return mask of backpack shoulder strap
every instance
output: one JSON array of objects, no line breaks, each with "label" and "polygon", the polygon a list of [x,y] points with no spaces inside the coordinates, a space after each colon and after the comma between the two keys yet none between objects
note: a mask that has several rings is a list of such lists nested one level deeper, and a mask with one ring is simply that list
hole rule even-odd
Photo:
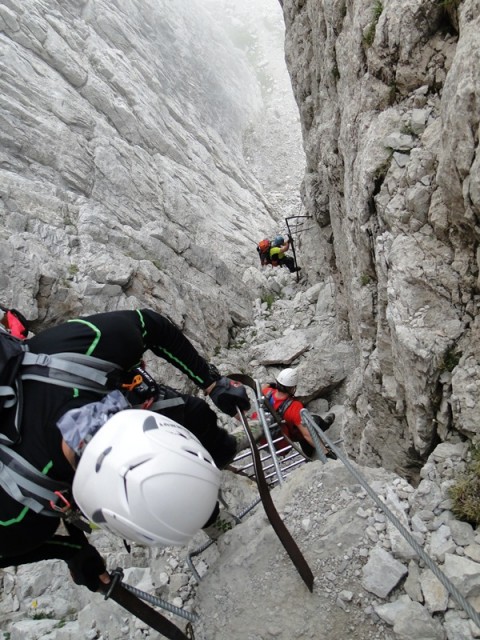
[{"label": "backpack shoulder strap", "polygon": [[274,389],[270,389],[265,395],[266,404],[266,408],[270,413],[279,427],[283,423],[283,418],[274,407]]},{"label": "backpack shoulder strap", "polygon": [[2,404],[3,408],[9,408],[15,405],[17,398],[17,394],[14,386],[0,385],[0,396],[2,399]]},{"label": "backpack shoulder strap", "polygon": [[24,506],[38,514],[51,517],[62,518],[66,524],[70,523],[86,533],[91,533],[92,529],[79,510],[70,503],[72,492],[70,484],[50,478],[31,465],[28,461],[9,447],[0,444],[0,486],[11,497]]},{"label": "backpack shoulder strap", "polygon": [[82,354],[65,352],[52,355],[44,354],[35,354],[30,351],[24,354],[20,375],[21,380],[35,380],[60,386],[71,387],[73,386],[80,389],[102,393],[107,393],[111,388],[109,375],[116,371],[121,371],[121,367],[105,360]]},{"label": "backpack shoulder strap", "polygon": [[23,380],[33,380],[70,388],[76,388],[101,394],[107,394],[117,386],[114,374],[122,371],[121,367],[111,362],[83,354],[66,352],[52,355],[32,353],[25,344],[23,356],[19,369],[11,386],[0,386],[0,397],[4,408],[15,407],[15,416],[14,420],[15,432],[14,439],[0,432],[0,444],[11,445],[20,440],[20,427],[22,420],[23,399],[22,384]]},{"label": "backpack shoulder strap", "polygon": [[288,398],[287,398],[281,403],[277,409],[277,410],[282,417],[282,419],[287,409],[290,407],[294,400],[295,399],[290,397]]},{"label": "backpack shoulder strap", "polygon": [[[277,413],[282,419],[286,411],[293,402],[295,398],[288,397],[275,409],[275,413]],[[272,409],[274,408],[274,390],[272,389],[265,396],[269,404]]]},{"label": "backpack shoulder strap", "polygon": [[66,483],[54,480],[43,474],[21,456],[7,446],[0,444],[0,485],[13,499],[39,514],[58,517],[59,513],[55,509],[60,493],[70,491],[71,487]]}]

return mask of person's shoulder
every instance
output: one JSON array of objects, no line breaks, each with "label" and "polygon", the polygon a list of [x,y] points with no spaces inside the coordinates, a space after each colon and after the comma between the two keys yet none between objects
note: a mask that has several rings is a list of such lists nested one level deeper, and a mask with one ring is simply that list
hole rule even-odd
[{"label": "person's shoulder", "polygon": [[301,409],[305,407],[304,406],[303,402],[294,396],[292,396],[292,406],[295,408]]}]

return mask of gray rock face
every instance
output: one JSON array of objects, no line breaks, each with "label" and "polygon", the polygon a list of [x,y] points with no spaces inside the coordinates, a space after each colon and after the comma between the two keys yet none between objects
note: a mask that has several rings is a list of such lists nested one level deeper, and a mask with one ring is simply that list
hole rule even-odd
[{"label": "gray rock face", "polygon": [[246,255],[253,264],[252,244],[273,224],[262,187],[247,166],[242,151],[244,133],[253,129],[265,110],[260,88],[251,67],[199,3],[179,4],[173,12],[168,3],[125,0],[118,2],[46,2],[9,0],[0,7],[0,29],[2,33],[0,156],[1,185],[0,242],[2,299],[44,326],[72,314],[147,305],[163,310],[197,342],[213,347],[227,343],[229,327],[251,321],[251,299],[248,289],[236,275],[237,263],[231,256]]},{"label": "gray rock face", "polygon": [[476,220],[479,214],[478,125],[480,120],[479,7],[477,0],[443,4],[431,0],[373,3],[369,0],[329,3],[284,1],[284,13],[287,27],[286,57],[302,119],[307,166],[303,189],[306,207],[324,229],[315,255],[324,254],[323,268],[316,263],[315,268],[332,275],[338,283],[336,302],[338,319],[344,321],[355,345],[357,367],[349,387],[351,445],[365,461],[374,455],[389,468],[402,464],[406,441],[423,455],[437,432],[442,438],[453,427],[467,434],[479,433],[472,411],[479,401],[476,281],[478,277],[477,233]]},{"label": "gray rock face", "polygon": [[[108,567],[123,566],[127,582],[199,617],[193,627],[198,640],[222,640],[226,635],[234,640],[264,634],[283,639],[295,637],[317,638],[320,627],[326,638],[337,639],[353,628],[361,640],[379,637],[397,640],[412,637],[442,638],[449,637],[477,638],[477,632],[457,602],[445,590],[379,505],[383,504],[459,591],[478,600],[479,539],[469,524],[457,522],[450,511],[445,491],[454,470],[464,468],[467,450],[463,443],[443,442],[436,447],[421,470],[421,481],[417,488],[389,471],[353,465],[355,478],[340,462],[310,463],[292,472],[283,486],[272,491],[273,501],[316,576],[312,595],[307,591],[259,505],[240,524],[193,560],[201,580],[197,583],[185,554],[205,543],[205,533],[199,532],[187,548],[150,550],[135,544],[127,555],[121,541],[98,531],[93,534],[93,543],[107,559]],[[108,602],[65,579],[65,564],[59,560],[0,572],[3,590],[0,602],[0,619],[14,638],[50,632],[49,640],[108,637],[112,639],[153,637],[149,629]],[[254,360],[258,346],[271,343],[281,326],[286,346],[284,358],[298,346],[298,338],[315,335],[319,343],[326,342],[331,330],[330,319],[318,313],[318,299],[325,289],[300,284],[289,297],[278,298],[269,308],[258,299],[254,304],[256,323],[239,331],[235,339],[239,349],[222,350],[217,357],[226,371],[253,370],[261,381],[269,380],[282,363],[266,365]],[[349,427],[343,407],[330,404],[340,390],[331,391],[321,375],[314,376],[317,353],[314,348],[298,353],[293,363],[301,369],[300,392],[314,396],[308,406],[311,411],[334,411],[337,418],[327,433],[332,440]],[[259,496],[253,481],[226,471],[223,475],[223,493],[232,512],[239,514]],[[271,288],[289,292],[289,273],[258,273],[259,284],[265,278]],[[332,369],[339,378],[344,359],[332,347]],[[380,499],[375,506],[359,482],[359,473]],[[180,628],[186,623],[175,615],[173,619]],[[346,442],[337,444],[346,455]],[[293,610],[284,604],[294,602]]]},{"label": "gray rock face", "polygon": [[[286,107],[264,113],[269,84],[256,66],[257,78],[202,2],[174,3],[132,0],[5,1],[0,7],[2,37],[0,155],[2,296],[40,323],[48,324],[73,313],[150,304],[170,315],[198,345],[214,349],[223,372],[246,371],[267,382],[284,365],[300,367],[299,396],[319,413],[333,410],[337,417],[328,433],[342,440],[342,449],[355,460],[405,470],[409,445],[424,455],[438,436],[443,441],[429,456],[416,487],[383,468],[356,467],[461,593],[477,604],[480,587],[480,539],[468,526],[454,521],[446,494],[456,470],[464,469],[467,447],[458,438],[478,436],[479,358],[477,217],[479,213],[478,122],[480,3],[464,0],[457,6],[426,0],[385,1],[315,2],[311,0],[282,0],[287,30],[286,55],[300,112],[307,163],[302,193],[307,211],[317,224],[302,236],[303,278],[299,286],[285,270],[259,270],[252,242],[278,227],[278,219],[298,206],[297,197],[285,198],[273,167],[263,164],[270,132],[297,123]],[[186,550],[148,550],[135,545],[127,555],[121,542],[96,531],[93,541],[112,567],[123,566],[128,582],[201,616],[194,633],[199,640],[262,638],[338,638],[353,634],[360,639],[476,638],[478,629],[339,462],[306,464],[272,497],[315,574],[314,593],[308,594],[259,507],[197,562],[203,580],[197,584],[185,562]],[[64,563],[51,562],[0,571],[0,617],[12,639],[147,638],[154,634],[135,619],[66,579]],[[224,483],[235,512],[258,496],[252,482],[224,473]],[[284,152],[281,167],[289,167],[288,189],[298,176]],[[245,35],[232,13],[229,29],[241,42]],[[269,202],[286,204],[279,214]],[[244,259],[240,273],[232,255]],[[238,3],[223,1],[227,13]],[[191,546],[205,542],[201,532]]]}]

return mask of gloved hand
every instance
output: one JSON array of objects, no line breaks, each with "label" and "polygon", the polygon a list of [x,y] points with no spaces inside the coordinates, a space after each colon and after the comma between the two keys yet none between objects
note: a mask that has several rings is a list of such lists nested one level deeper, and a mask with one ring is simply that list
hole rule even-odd
[{"label": "gloved hand", "polygon": [[245,387],[239,382],[230,379],[226,377],[222,377],[216,381],[214,388],[210,392],[209,396],[217,407],[223,412],[231,416],[235,416],[237,412],[237,407],[242,410],[248,410],[250,407],[250,402]]},{"label": "gloved hand", "polygon": [[100,575],[106,572],[106,566],[104,560],[96,549],[91,545],[87,544],[74,554],[71,558],[66,561],[73,580],[78,585],[85,585],[89,590],[94,592],[98,590],[100,583]]}]

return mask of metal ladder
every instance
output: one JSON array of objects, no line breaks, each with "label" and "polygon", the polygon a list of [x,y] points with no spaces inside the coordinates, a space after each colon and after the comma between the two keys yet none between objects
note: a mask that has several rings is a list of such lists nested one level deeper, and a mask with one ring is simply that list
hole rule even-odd
[{"label": "metal ladder", "polygon": [[[300,447],[281,432],[280,426],[266,406],[266,399],[261,393],[260,384],[255,380],[255,390],[254,407],[262,426],[266,442],[258,446],[263,470],[270,489],[283,484],[288,475],[311,459],[302,452]],[[253,460],[250,450],[245,450],[238,453],[227,469],[231,471],[255,480]],[[201,554],[213,544],[216,540],[209,540],[196,549],[187,554],[186,561],[195,578],[199,582],[201,578],[197,571],[193,562],[193,558]],[[234,516],[239,522],[260,503],[259,497]],[[220,494],[219,499],[226,509],[230,509]]]},{"label": "metal ladder", "polygon": [[[288,474],[309,460],[299,447],[289,441],[282,435],[272,438],[271,445],[268,441],[258,447],[262,462],[262,466],[268,483],[271,488],[284,482]],[[248,449],[237,454],[232,463],[230,469],[232,471],[249,477],[255,479],[252,456]],[[275,423],[272,427],[276,427]]]}]

